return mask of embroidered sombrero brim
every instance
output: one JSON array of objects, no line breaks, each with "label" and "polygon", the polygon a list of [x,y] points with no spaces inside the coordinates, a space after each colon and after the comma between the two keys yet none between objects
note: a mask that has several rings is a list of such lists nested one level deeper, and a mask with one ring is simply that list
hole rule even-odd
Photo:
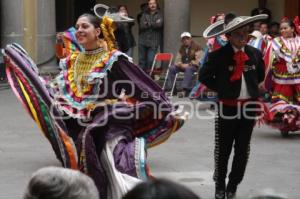
[{"label": "embroidered sombrero brim", "polygon": [[101,19],[105,16],[109,17],[110,18],[115,22],[131,22],[135,20],[132,18],[120,15],[118,12],[111,12],[108,6],[107,6],[103,4],[96,4],[94,7],[94,11],[95,15]]},{"label": "embroidered sombrero brim", "polygon": [[221,20],[214,23],[209,26],[203,33],[203,37],[206,38],[216,37],[216,36],[228,33],[242,27],[265,19],[268,18],[268,15],[264,14],[259,14],[261,15],[251,16],[253,17],[247,16],[239,16],[235,18],[226,25],[224,24],[224,20]]}]

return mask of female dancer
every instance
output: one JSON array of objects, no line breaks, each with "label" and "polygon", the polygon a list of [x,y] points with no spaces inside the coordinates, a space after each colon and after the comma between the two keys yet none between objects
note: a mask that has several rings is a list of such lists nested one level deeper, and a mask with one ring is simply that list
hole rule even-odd
[{"label": "female dancer", "polygon": [[[147,179],[149,175],[146,159],[146,149],[163,142],[184,123],[184,119],[176,114],[174,108],[158,85],[153,82],[148,76],[129,60],[126,55],[114,49],[113,21],[107,17],[103,17],[101,27],[99,18],[89,14],[84,14],[76,21],[76,37],[79,44],[84,48],[84,52],[73,52],[65,59],[61,61],[61,72],[50,85],[50,89],[46,89],[36,71],[34,64],[23,50],[19,46],[9,45],[5,50],[7,66],[7,73],[12,87],[18,98],[49,140],[58,158],[62,162],[63,166],[79,170],[93,178],[100,194],[100,198],[120,198],[130,189],[142,180]],[[98,41],[101,31],[108,45],[108,50],[101,48]]]},{"label": "female dancer", "polygon": [[272,78],[273,82],[272,91],[272,103],[270,108],[269,119],[270,123],[276,127],[281,129],[283,134],[287,134],[289,130],[295,130],[298,128],[296,122],[299,117],[298,108],[299,110],[300,96],[300,38],[297,34],[295,24],[290,19],[284,18],[281,22],[280,26],[281,36],[275,38],[272,43],[273,56],[274,58],[272,65]]}]

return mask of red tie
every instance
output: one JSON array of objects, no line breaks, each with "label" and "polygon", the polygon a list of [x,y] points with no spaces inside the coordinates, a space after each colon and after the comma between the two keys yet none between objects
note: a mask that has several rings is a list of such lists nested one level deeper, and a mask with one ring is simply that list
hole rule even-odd
[{"label": "red tie", "polygon": [[230,81],[233,81],[240,80],[244,69],[245,60],[246,62],[249,58],[246,53],[240,50],[238,51],[234,54],[233,60],[234,59],[236,63],[236,66],[234,72],[231,76]]}]

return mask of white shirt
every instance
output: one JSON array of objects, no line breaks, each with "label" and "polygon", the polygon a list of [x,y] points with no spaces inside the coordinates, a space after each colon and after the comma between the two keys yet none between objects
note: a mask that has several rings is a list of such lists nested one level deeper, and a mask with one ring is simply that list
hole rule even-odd
[{"label": "white shirt", "polygon": [[[241,88],[239,97],[236,99],[247,99],[251,98],[251,97],[248,92],[247,86],[245,81],[244,74],[242,74],[242,77]],[[239,49],[237,49],[237,48],[232,45],[233,49],[235,53],[238,51],[239,51]],[[244,52],[244,47],[241,49],[240,50],[242,51]]]}]

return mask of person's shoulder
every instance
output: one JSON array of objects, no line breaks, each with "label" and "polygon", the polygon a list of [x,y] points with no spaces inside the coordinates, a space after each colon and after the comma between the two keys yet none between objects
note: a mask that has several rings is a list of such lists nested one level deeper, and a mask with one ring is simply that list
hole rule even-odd
[{"label": "person's shoulder", "polygon": [[227,43],[227,44],[223,46],[218,49],[213,51],[215,53],[220,54],[224,54],[225,52],[225,54],[230,51],[234,51],[233,50],[231,46],[230,43]]},{"label": "person's shoulder", "polygon": [[150,15],[150,12],[147,10],[143,11],[140,13],[141,18],[142,17],[144,17]]},{"label": "person's shoulder", "polygon": [[252,51],[256,51],[254,52],[259,51],[258,49],[248,44],[244,47],[248,50]]},{"label": "person's shoulder", "polygon": [[202,50],[204,49],[202,47],[198,42],[194,41],[193,40],[192,46],[193,44],[193,48],[197,50],[197,51]]},{"label": "person's shoulder", "polygon": [[262,56],[262,54],[260,50],[250,45],[246,45],[245,48],[247,51],[248,52],[249,52],[257,56]]},{"label": "person's shoulder", "polygon": [[228,46],[226,45],[222,47],[209,53],[209,57],[213,59],[218,59],[223,56],[228,52]]},{"label": "person's shoulder", "polygon": [[161,9],[158,9],[156,10],[154,15],[161,17],[163,16],[163,13]]}]

